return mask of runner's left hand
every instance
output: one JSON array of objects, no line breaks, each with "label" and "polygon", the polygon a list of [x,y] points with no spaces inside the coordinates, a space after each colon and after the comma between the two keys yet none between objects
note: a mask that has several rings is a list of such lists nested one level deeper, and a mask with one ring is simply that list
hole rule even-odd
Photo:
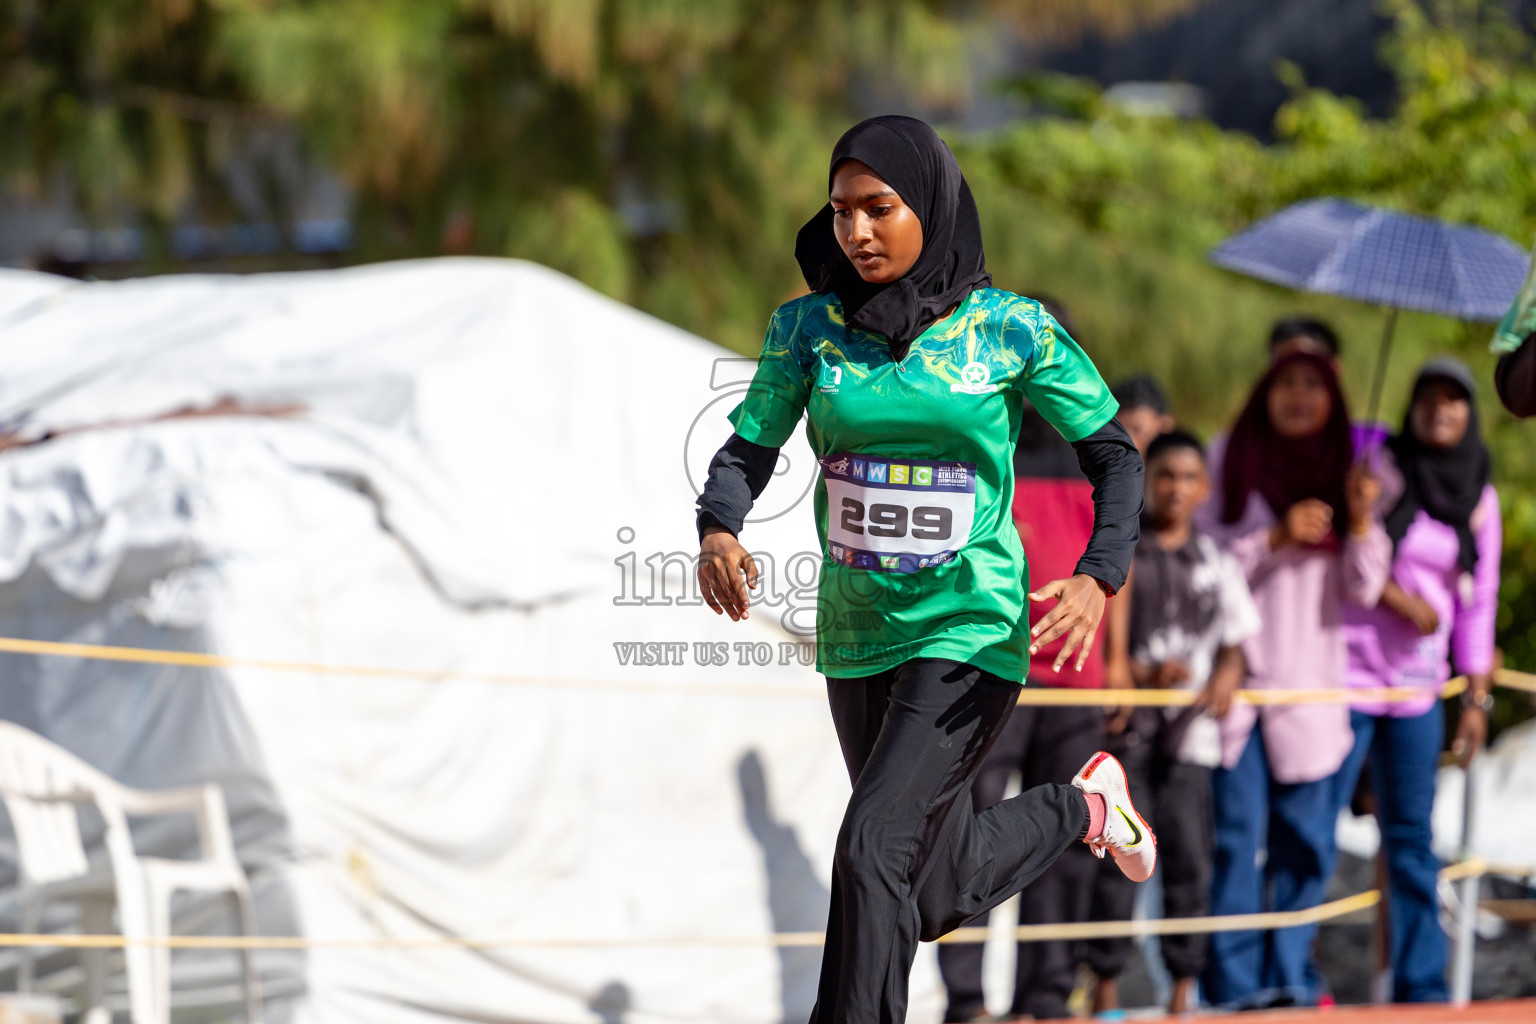
[{"label": "runner's left hand", "polygon": [[1106,596],[1095,579],[1085,574],[1079,574],[1066,579],[1051,581],[1029,594],[1029,600],[1038,603],[1054,599],[1059,603],[1032,628],[1030,653],[1034,654],[1062,635],[1068,637],[1055,661],[1054,670],[1059,672],[1076,649],[1078,655],[1073,670],[1081,671],[1093,647],[1097,629],[1105,610]]}]

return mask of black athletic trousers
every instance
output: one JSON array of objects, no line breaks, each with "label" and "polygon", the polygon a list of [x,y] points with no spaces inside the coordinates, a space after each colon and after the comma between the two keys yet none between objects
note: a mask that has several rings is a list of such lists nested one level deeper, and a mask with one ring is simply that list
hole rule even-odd
[{"label": "black athletic trousers", "polygon": [[970,791],[985,754],[1013,712],[1020,686],[969,665],[948,660],[919,658],[873,676],[828,680],[829,704],[853,788],[835,848],[828,927],[813,1024],[903,1024],[906,1015],[909,975],[919,940],[931,941],[1020,891],[1086,833],[1088,813],[1083,793],[1066,784],[1042,785],[976,814]]},{"label": "black athletic trousers", "polygon": [[[1102,708],[1021,706],[986,756],[971,793],[974,807],[990,807],[1002,799],[1011,771],[1020,771],[1024,790],[1050,779],[1071,778],[1106,743]],[[1047,1020],[1071,1016],[1066,1004],[1074,986],[1080,957],[1080,942],[1053,941],[1018,943],[1012,1014]],[[1022,924],[1074,923],[1088,920],[1095,875],[1101,864],[1085,844],[1068,850],[1022,892],[1019,917]],[[984,1011],[982,979],[983,945],[954,943],[939,946],[939,968],[948,992],[947,1021],[967,1021]],[[988,918],[984,915],[970,924],[985,927]]]}]

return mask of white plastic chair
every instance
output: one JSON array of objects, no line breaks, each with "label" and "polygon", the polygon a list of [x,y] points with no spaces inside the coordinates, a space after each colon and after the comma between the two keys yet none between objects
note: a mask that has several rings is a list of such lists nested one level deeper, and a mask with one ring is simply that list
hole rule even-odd
[{"label": "white plastic chair", "polygon": [[[9,813],[17,840],[23,932],[37,932],[45,903],[63,898],[81,903],[84,934],[105,934],[111,927],[111,909],[115,901],[122,934],[130,940],[170,935],[170,898],[175,891],[227,892],[235,898],[243,935],[254,934],[254,914],[248,883],[236,857],[222,792],[216,784],[149,792],[125,787],[57,745],[13,723],[0,721],[0,795]],[[123,949],[132,1024],[168,1024],[170,1017],[170,948],[131,943]],[[196,813],[202,857],[193,861],[138,857],[132,847],[126,817],[188,812]],[[93,869],[85,852],[75,804],[94,804],[104,821],[109,871]],[[86,973],[85,1008],[103,1018],[106,983],[106,949],[83,950]],[[260,1024],[261,1000],[253,950],[242,950],[247,1021]],[[23,947],[18,989],[23,995],[31,989],[34,950]]]}]

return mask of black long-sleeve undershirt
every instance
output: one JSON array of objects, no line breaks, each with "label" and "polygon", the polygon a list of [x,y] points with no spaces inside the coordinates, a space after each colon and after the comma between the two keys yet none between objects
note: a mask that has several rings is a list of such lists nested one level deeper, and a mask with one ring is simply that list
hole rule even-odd
[{"label": "black long-sleeve undershirt", "polygon": [[738,537],[754,501],[761,495],[777,464],[780,448],[763,446],[746,440],[733,432],[711,460],[705,485],[697,500],[697,525],[701,541],[706,527],[714,525],[721,526]]},{"label": "black long-sleeve undershirt", "polygon": [[[1072,444],[1081,469],[1093,486],[1094,522],[1091,537],[1075,569],[1118,590],[1124,585],[1138,538],[1144,491],[1142,460],[1129,436],[1113,418],[1095,432]],[[704,489],[697,499],[697,525],[701,540],[706,527],[718,525],[738,536],[756,498],[763,492],[777,463],[779,449],[755,444],[733,433],[712,459]]]}]

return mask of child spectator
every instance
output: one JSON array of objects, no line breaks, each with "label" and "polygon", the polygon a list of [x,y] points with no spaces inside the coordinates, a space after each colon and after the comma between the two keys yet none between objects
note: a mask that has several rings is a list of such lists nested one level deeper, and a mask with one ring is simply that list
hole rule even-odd
[{"label": "child spectator", "polygon": [[[1262,619],[1262,630],[1243,645],[1251,690],[1341,687],[1347,666],[1340,605],[1374,606],[1388,575],[1392,543],[1374,513],[1381,485],[1354,460],[1350,421],[1332,358],[1303,348],[1276,357],[1256,386],[1225,443],[1212,445],[1210,463],[1217,490],[1196,521],[1226,545],[1243,567]],[[1219,914],[1301,910],[1322,902],[1331,860],[1335,775],[1353,745],[1348,708],[1338,704],[1253,707],[1237,703],[1221,723],[1223,763],[1213,776],[1216,841],[1211,913]],[[1276,931],[1215,933],[1204,978],[1207,997],[1217,1004],[1249,1007],[1317,1001],[1310,951],[1316,926],[1300,926]]]},{"label": "child spectator", "polygon": [[1337,779],[1336,810],[1348,802],[1364,763],[1370,760],[1389,879],[1389,941],[1393,999],[1399,1002],[1446,1001],[1446,944],[1437,914],[1437,861],[1431,850],[1431,815],[1444,720],[1437,695],[1450,674],[1450,657],[1468,678],[1454,748],[1465,765],[1486,737],[1498,596],[1501,529],[1498,496],[1490,482],[1490,457],[1480,435],[1472,373],[1455,359],[1435,359],[1419,370],[1402,428],[1378,458],[1385,493],[1396,500],[1384,523],[1395,546],[1391,574],[1376,608],[1344,607],[1349,658],[1348,683],[1351,687],[1423,687],[1423,698],[1405,703],[1355,702],[1351,715],[1355,745]]},{"label": "child spectator", "polygon": [[[1203,446],[1187,432],[1169,432],[1154,439],[1145,454],[1147,483],[1142,532],[1135,556],[1136,591],[1130,605],[1130,662],[1137,686],[1199,690],[1196,704],[1187,708],[1139,709],[1131,731],[1148,736],[1147,771],[1153,827],[1158,830],[1165,917],[1199,917],[1209,912],[1213,836],[1211,773],[1222,762],[1218,719],[1225,716],[1246,671],[1240,644],[1259,631],[1260,621],[1243,572],[1237,561],[1194,525],[1193,514],[1211,493]],[[1160,940],[1164,962],[1175,981],[1168,1011],[1181,1014],[1195,1008],[1195,982],[1205,965],[1206,935],[1166,935]],[[1117,980],[1135,948],[1129,938],[1089,943],[1087,961],[1099,980],[1092,1010],[1100,1014],[1118,1007]],[[1134,886],[1112,886],[1101,872],[1095,916],[1121,921],[1131,917],[1135,895]]]},{"label": "child spectator", "polygon": [[1132,439],[1145,460],[1148,447],[1155,438],[1173,429],[1175,424],[1171,415],[1166,394],[1160,383],[1152,375],[1136,374],[1123,380],[1111,389],[1119,405],[1116,417]]}]

